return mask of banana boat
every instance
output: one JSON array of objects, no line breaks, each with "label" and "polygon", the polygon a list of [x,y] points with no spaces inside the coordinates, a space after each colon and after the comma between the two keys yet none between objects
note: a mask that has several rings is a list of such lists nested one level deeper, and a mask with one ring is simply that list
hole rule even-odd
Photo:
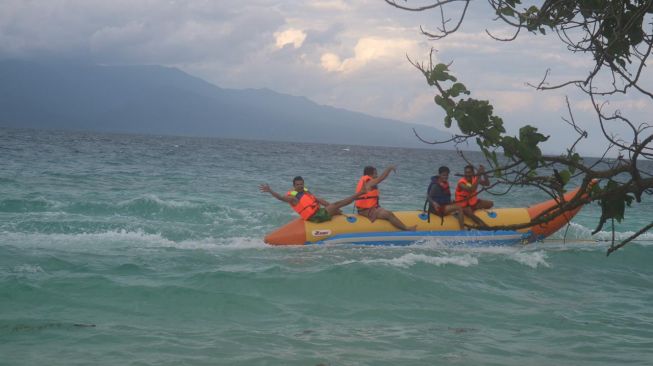
[{"label": "banana boat", "polygon": [[[298,218],[266,235],[264,239],[265,243],[272,245],[342,244],[369,245],[408,245],[421,241],[434,240],[443,244],[508,245],[523,244],[541,240],[556,232],[570,221],[582,207],[581,206],[557,217],[547,223],[534,225],[517,230],[460,230],[457,219],[450,215],[443,217],[427,214],[422,211],[394,211],[395,215],[408,226],[417,225],[416,231],[401,231],[385,220],[379,219],[371,223],[368,218],[358,215],[336,215],[332,220],[320,223],[315,223]],[[552,199],[524,208],[510,208],[484,209],[475,211],[475,215],[484,221],[488,227],[497,227],[529,223],[545,211],[559,203]],[[565,194],[565,200],[570,200],[578,193],[578,188]],[[474,226],[473,221],[466,217],[465,225]]]}]

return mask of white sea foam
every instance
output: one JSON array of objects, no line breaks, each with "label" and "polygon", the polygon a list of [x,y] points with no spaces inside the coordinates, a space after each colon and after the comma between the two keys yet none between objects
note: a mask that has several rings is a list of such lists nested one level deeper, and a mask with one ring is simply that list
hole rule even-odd
[{"label": "white sea foam", "polygon": [[[42,205],[49,209],[60,209],[66,205],[62,202],[45,197],[45,196],[40,195],[33,198],[25,199],[10,199],[14,202],[19,202],[25,205]],[[8,199],[0,202],[5,203],[11,200]]]},{"label": "white sea foam", "polygon": [[20,247],[44,247],[61,249],[84,250],[112,249],[129,247],[134,248],[140,248],[165,247],[181,249],[236,249],[259,248],[267,247],[260,238],[244,237],[216,238],[211,237],[178,241],[170,240],[157,233],[147,233],[141,230],[130,231],[124,230],[114,230],[96,233],[56,234],[30,233],[2,233],[1,243],[6,243]]},{"label": "white sea foam", "polygon": [[118,202],[118,206],[121,207],[132,205],[132,204],[144,201],[148,201],[164,207],[175,208],[196,208],[200,206],[199,204],[187,201],[165,200],[160,198],[154,194],[145,194],[145,195],[138,197]]},{"label": "white sea foam", "polygon": [[423,254],[408,253],[399,257],[388,259],[383,258],[375,259],[365,259],[360,261],[361,263],[370,264],[381,264],[405,268],[411,267],[416,264],[421,263],[431,264],[439,266],[450,264],[465,267],[467,267],[478,264],[478,259],[468,254],[460,256],[430,256]]},{"label": "white sea foam", "polygon": [[[593,235],[592,234],[593,229],[571,221],[568,228],[563,228],[556,233],[551,238],[555,240],[561,240],[565,239],[569,241],[578,240],[610,241],[612,240],[612,230],[603,230]],[[635,234],[635,231],[615,231],[615,240],[624,240]],[[636,239],[639,241],[653,241],[653,232],[645,232]],[[605,225],[604,229],[608,227]]]},{"label": "white sea foam", "polygon": [[259,238],[243,237],[217,238],[210,237],[198,240],[187,240],[179,242],[175,242],[171,245],[163,245],[166,246],[173,247],[179,249],[240,249],[263,248],[269,247]]},{"label": "white sea foam", "polygon": [[204,212],[203,215],[212,218],[214,225],[237,224],[242,222],[259,223],[264,221],[263,212],[261,211],[254,211],[250,209],[241,208],[225,206],[218,212]]},{"label": "white sea foam", "polygon": [[547,254],[541,251],[532,252],[524,251],[518,251],[520,252],[513,253],[510,257],[517,262],[528,266],[532,268],[536,268],[539,266],[541,266],[549,268],[551,266],[546,262]]},{"label": "white sea foam", "polygon": [[[612,241],[612,231],[601,231],[596,234],[593,237],[600,241]],[[615,232],[615,240],[624,240],[630,237],[636,233],[635,231],[626,231],[624,232]],[[653,241],[653,232],[645,232],[639,236],[636,240],[639,241]]]},{"label": "white sea foam", "polygon": [[532,268],[536,268],[539,266],[546,267],[550,267],[549,263],[546,260],[547,256],[544,251],[532,251],[533,246],[492,246],[488,247],[458,247],[450,248],[449,251],[460,253],[467,253],[481,255],[488,255],[508,258],[517,262],[528,266]]},{"label": "white sea foam", "polygon": [[510,255],[521,250],[522,250],[523,246],[454,246],[447,248],[447,250],[460,253],[484,254]]},{"label": "white sea foam", "polygon": [[444,245],[435,241],[431,241],[420,244],[421,248],[435,249],[449,253],[465,253],[472,256],[478,257],[478,255],[490,255],[503,256],[535,269],[539,266],[548,267],[550,266],[546,259],[546,253],[542,251],[531,251],[531,246],[464,246],[466,245],[454,246]]},{"label": "white sea foam", "polygon": [[45,271],[38,265],[27,264],[23,264],[14,267],[13,270],[14,273],[29,273],[27,274],[36,273],[40,273]]},{"label": "white sea foam", "polygon": [[163,242],[170,241],[157,234],[152,234],[146,233],[141,230],[131,231],[124,230],[114,230],[96,233],[77,233],[73,234],[53,233],[14,233],[4,232],[2,241],[21,247],[28,246],[39,246],[37,247],[50,246],[65,247],[82,245],[96,247],[118,242],[123,243],[146,242]]}]

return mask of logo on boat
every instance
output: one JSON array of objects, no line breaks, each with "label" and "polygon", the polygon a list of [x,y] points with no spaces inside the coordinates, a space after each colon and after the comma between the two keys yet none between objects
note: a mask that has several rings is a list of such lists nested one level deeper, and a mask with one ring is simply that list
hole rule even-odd
[{"label": "logo on boat", "polygon": [[316,237],[328,236],[331,235],[331,230],[326,229],[324,230],[313,230],[312,233],[313,236]]}]

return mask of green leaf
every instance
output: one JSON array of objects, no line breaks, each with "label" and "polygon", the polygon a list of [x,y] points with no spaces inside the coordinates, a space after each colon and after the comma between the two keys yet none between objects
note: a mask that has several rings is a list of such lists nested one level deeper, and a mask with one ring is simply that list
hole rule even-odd
[{"label": "green leaf", "polygon": [[515,11],[511,8],[508,6],[506,6],[499,9],[499,13],[504,15],[507,16],[512,17],[515,15]]},{"label": "green leaf", "polygon": [[464,84],[460,83],[454,83],[450,89],[449,90],[450,96],[452,97],[456,97],[460,95],[461,93],[469,95],[470,93],[466,88]]},{"label": "green leaf", "polygon": [[519,0],[505,0],[505,3],[514,8],[517,4],[521,4],[521,1]]},{"label": "green leaf", "polygon": [[598,191],[606,196],[598,200],[602,210],[602,217],[610,219],[614,219],[620,222],[624,219],[625,209],[626,205],[630,206],[634,198],[630,194],[621,193],[617,191],[621,184],[611,180],[604,189]]},{"label": "green leaf", "polygon": [[569,181],[571,177],[571,174],[569,170],[563,170],[559,172],[559,174],[562,180],[562,185],[566,185]]},{"label": "green leaf", "polygon": [[440,63],[440,64],[435,65],[435,67],[431,70],[429,79],[433,81],[435,84],[435,81],[445,81],[450,80],[455,82],[456,78],[448,73],[448,66],[445,64]]}]

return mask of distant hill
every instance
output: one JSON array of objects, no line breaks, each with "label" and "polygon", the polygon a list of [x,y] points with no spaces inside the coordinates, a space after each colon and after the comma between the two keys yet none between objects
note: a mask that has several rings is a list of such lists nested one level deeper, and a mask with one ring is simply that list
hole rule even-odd
[{"label": "distant hill", "polygon": [[424,136],[445,139],[448,135],[434,128],[375,117],[334,107],[319,105],[303,97],[290,96],[265,89],[249,89],[243,90],[223,89],[174,68],[155,66],[105,66],[81,64],[5,60],[0,62],[0,126],[26,128],[73,129],[117,132],[219,137],[348,144],[412,147],[427,147],[416,139],[412,131],[413,126]]}]

